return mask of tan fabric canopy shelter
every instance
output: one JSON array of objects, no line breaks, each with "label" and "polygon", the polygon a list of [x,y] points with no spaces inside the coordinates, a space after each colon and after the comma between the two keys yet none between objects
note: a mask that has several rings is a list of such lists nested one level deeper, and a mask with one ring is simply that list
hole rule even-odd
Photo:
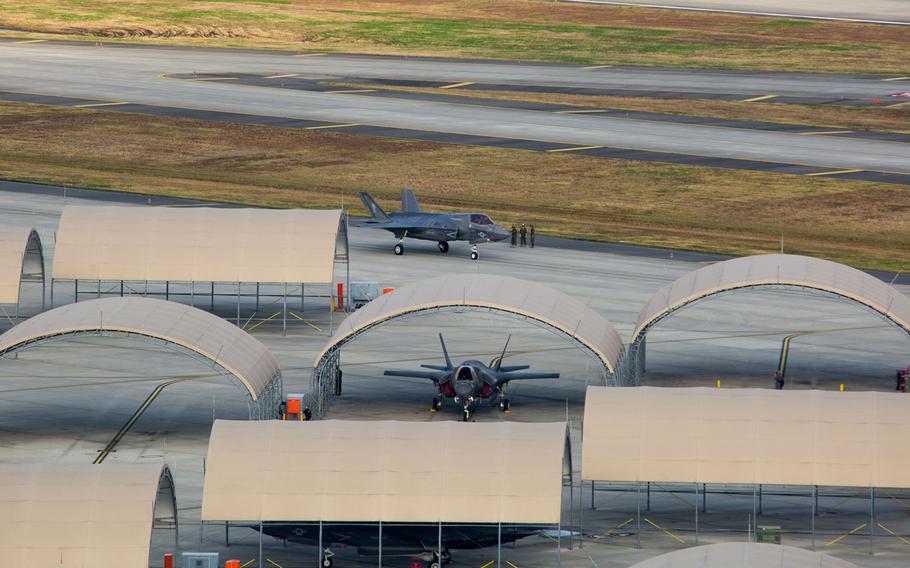
[{"label": "tan fabric canopy shelter", "polygon": [[536,283],[503,276],[458,274],[423,280],[397,289],[374,300],[345,319],[331,339],[317,356],[315,366],[333,349],[356,337],[359,333],[388,320],[423,311],[443,308],[474,307],[520,315],[542,323],[572,338],[594,353],[610,373],[614,373],[623,353],[622,340],[613,326],[604,318],[581,302],[549,287]]},{"label": "tan fabric canopy shelter", "polygon": [[[49,465],[0,465],[0,555],[4,566],[38,568],[148,568],[153,523],[157,513],[163,515],[157,519],[173,526],[176,521],[173,485],[170,474],[164,465],[80,464],[53,464]],[[158,502],[159,488],[163,497],[172,499],[170,503]]]},{"label": "tan fabric canopy shelter", "polygon": [[586,397],[582,454],[582,479],[597,481],[778,484],[785,485],[902,488],[910,488],[910,455],[901,449],[910,434],[910,397],[898,393],[795,390],[638,387],[615,388],[589,387]]},{"label": "tan fabric canopy shelter", "polygon": [[559,520],[564,458],[568,443],[565,423],[494,422],[490,423],[371,421],[241,422],[217,420],[213,428],[208,451],[202,506],[202,520],[233,521],[433,522],[558,524]]},{"label": "tan fabric canopy shelter", "polygon": [[733,542],[694,547],[670,552],[635,564],[630,568],[859,568],[853,563],[817,552],[782,545],[741,542]]},{"label": "tan fabric canopy shelter", "polygon": [[679,308],[704,297],[735,289],[758,286],[780,285],[804,287],[830,293],[850,299],[877,311],[910,333],[910,299],[886,283],[862,271],[834,262],[805,256],[778,254],[770,254],[743,257],[716,263],[694,271],[685,275],[658,291],[641,310],[636,328],[630,342],[634,344],[650,326]]},{"label": "tan fabric canopy shelter", "polygon": [[193,307],[173,302],[137,296],[98,299],[62,306],[42,313],[19,324],[0,336],[0,357],[42,341],[82,333],[119,333],[156,338],[179,346],[210,360],[236,377],[248,392],[251,400],[256,401],[280,374],[278,363],[264,345],[246,332],[218,317]]},{"label": "tan fabric canopy shelter", "polygon": [[0,304],[19,304],[20,287],[21,281],[44,281],[44,263],[42,245],[37,232],[33,228],[21,227],[5,227],[0,229]]},{"label": "tan fabric canopy shelter", "polygon": [[340,210],[277,210],[242,208],[189,208],[102,206],[66,206],[60,220],[53,265],[53,279],[96,280],[250,282],[285,283],[332,283],[334,259],[347,256],[347,236],[344,218]]}]

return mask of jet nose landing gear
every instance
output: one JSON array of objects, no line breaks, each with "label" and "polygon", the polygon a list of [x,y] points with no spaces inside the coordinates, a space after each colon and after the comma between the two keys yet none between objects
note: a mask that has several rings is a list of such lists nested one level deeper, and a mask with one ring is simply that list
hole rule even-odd
[{"label": "jet nose landing gear", "polygon": [[478,251],[477,246],[476,244],[472,244],[471,249],[471,254],[470,256],[472,260],[477,260],[479,259],[479,255]]}]

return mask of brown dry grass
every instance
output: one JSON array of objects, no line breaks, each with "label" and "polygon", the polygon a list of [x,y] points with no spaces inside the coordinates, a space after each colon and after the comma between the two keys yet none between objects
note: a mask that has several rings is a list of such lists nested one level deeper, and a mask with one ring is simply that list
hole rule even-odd
[{"label": "brown dry grass", "polygon": [[787,104],[700,100],[682,100],[548,93],[531,93],[512,91],[481,91],[412,87],[400,87],[368,83],[324,82],[331,86],[456,96],[474,99],[550,103],[608,110],[624,110],[737,120],[745,120],[858,130],[910,133],[910,113],[905,109],[877,107],[811,106]]},{"label": "brown dry grass", "polygon": [[198,45],[306,49],[395,54],[498,57],[510,59],[823,71],[902,73],[910,70],[905,53],[910,34],[904,27],[798,21],[744,16],[546,2],[542,0],[330,0],[315,3],[303,0],[144,1],[136,0],[4,0],[0,26],[44,33]]},{"label": "brown dry grass", "polygon": [[486,210],[502,223],[534,222],[542,233],[608,241],[741,254],[775,251],[783,234],[788,251],[818,255],[869,268],[901,270],[910,260],[910,194],[903,186],[682,166],[356,136],[332,133],[136,115],[93,110],[0,103],[0,177],[275,207],[338,207],[343,192],[350,204],[355,191],[368,190],[393,209],[400,187],[414,187],[428,209]]}]

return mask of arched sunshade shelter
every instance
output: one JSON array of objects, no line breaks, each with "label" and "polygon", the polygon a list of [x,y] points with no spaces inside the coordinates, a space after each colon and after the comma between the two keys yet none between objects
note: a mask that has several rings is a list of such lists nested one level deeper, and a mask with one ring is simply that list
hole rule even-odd
[{"label": "arched sunshade shelter", "polygon": [[864,272],[839,263],[800,255],[768,254],[743,257],[716,263],[686,274],[658,291],[641,310],[629,347],[630,364],[627,369],[635,375],[629,381],[637,383],[638,375],[644,368],[646,337],[647,331],[660,321],[689,304],[714,295],[741,289],[770,286],[809,289],[858,303],[878,313],[910,334],[910,299],[888,284]]},{"label": "arched sunshade shelter", "polygon": [[128,296],[92,300],[59,307],[42,313],[19,324],[0,336],[0,358],[15,352],[47,341],[63,339],[80,335],[114,335],[153,339],[181,349],[206,360],[235,377],[249,396],[251,418],[270,418],[276,416],[281,396],[281,374],[277,361],[265,346],[249,334],[226,321],[207,312],[183,304],[138,296]]},{"label": "arched sunshade shelter", "polygon": [[345,319],[317,356],[314,364],[313,385],[314,393],[319,393],[320,405],[324,396],[330,397],[339,363],[339,351],[342,346],[374,327],[398,318],[430,311],[474,309],[517,316],[541,325],[571,339],[590,353],[602,364],[606,384],[617,384],[624,355],[622,340],[615,328],[603,317],[574,298],[541,284],[504,276],[458,274],[427,279],[397,289],[374,300]]},{"label": "arched sunshade shelter", "polygon": [[43,251],[39,235],[35,229],[26,227],[5,227],[0,229],[0,304],[16,305],[17,316],[19,304],[21,282],[40,282],[42,286],[42,310],[44,305],[44,297],[43,288],[45,281],[45,275]]},{"label": "arched sunshade shelter", "polygon": [[560,522],[563,481],[571,481],[571,454],[566,423],[487,422],[483,423],[325,420],[305,422],[275,420],[255,422],[218,420],[213,427],[207,454],[201,517],[205,521],[289,521],[435,523],[507,523],[556,525]]},{"label": "arched sunshade shelter", "polygon": [[0,555],[5,566],[87,568],[148,568],[152,528],[177,528],[176,502],[172,476],[166,466],[146,464],[54,464],[46,465],[0,465]]},{"label": "arched sunshade shelter", "polygon": [[629,568],[859,568],[854,563],[817,552],[784,545],[742,542],[731,542],[688,548],[667,553],[636,564]]},{"label": "arched sunshade shelter", "polygon": [[[143,295],[162,294],[166,299],[175,294],[174,285],[190,286],[188,296],[210,295],[213,310],[216,295],[231,296],[214,292],[216,283],[236,289],[237,307],[236,324],[240,324],[240,301],[242,284],[255,284],[257,309],[260,297],[277,297],[284,306],[282,320],[286,325],[288,297],[299,295],[302,301],[308,284],[320,286],[319,296],[325,299],[324,286],[334,283],[336,263],[349,263],[346,217],[341,210],[326,210],[196,207],[76,206],[66,206],[61,216],[54,253],[50,300],[53,305],[55,281],[68,280],[74,281],[74,293],[79,301],[79,283],[95,282],[91,293],[101,297],[101,282],[120,282],[120,296],[124,289],[123,283],[144,283]],[[271,285],[272,294],[260,291],[260,284]],[[148,289],[150,283],[159,283],[159,292]],[[195,284],[203,284],[201,293]],[[134,294],[141,287],[133,286]]]}]

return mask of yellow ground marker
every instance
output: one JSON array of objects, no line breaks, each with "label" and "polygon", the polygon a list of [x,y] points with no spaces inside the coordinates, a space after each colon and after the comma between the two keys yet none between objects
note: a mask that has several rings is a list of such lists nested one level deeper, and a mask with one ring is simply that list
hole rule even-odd
[{"label": "yellow ground marker", "polygon": [[475,82],[459,82],[461,83],[457,83],[441,86],[438,88],[442,89],[446,89],[457,88],[465,86],[467,86],[475,84]]},{"label": "yellow ground marker", "polygon": [[128,102],[106,102],[104,103],[95,103],[87,104],[73,105],[74,107],[79,108],[104,107],[107,106],[117,106],[119,105],[132,104]]},{"label": "yellow ground marker", "polygon": [[830,135],[851,133],[853,131],[847,130],[843,130],[841,131],[823,131],[803,132],[798,135],[808,136],[815,135]]},{"label": "yellow ground marker", "polygon": [[778,97],[780,95],[776,95],[773,94],[769,95],[765,95],[739,101],[741,102],[756,102],[760,101],[767,100]]},{"label": "yellow ground marker", "polygon": [[602,113],[609,112],[608,110],[598,109],[588,109],[584,110],[571,110],[555,111],[555,114],[576,114],[597,113]]},{"label": "yellow ground marker", "polygon": [[296,54],[292,56],[294,57],[309,57],[326,55],[323,53],[306,53],[302,54]]},{"label": "yellow ground marker", "polygon": [[47,41],[48,40],[40,39],[35,39],[31,40],[26,40],[14,42],[12,43],[16,44],[25,44],[38,43]]},{"label": "yellow ground marker", "polygon": [[584,70],[594,70],[612,67],[612,65],[597,65],[595,66],[582,67],[581,69]]},{"label": "yellow ground marker", "polygon": [[509,565],[512,568],[520,568],[509,560],[506,560],[505,563]]},{"label": "yellow ground marker", "polygon": [[323,332],[322,328],[310,322],[299,315],[291,311],[287,312],[293,317],[303,322],[321,334]]},{"label": "yellow ground marker", "polygon": [[270,564],[278,568],[283,568],[281,565],[275,562],[268,558],[266,558],[266,561]]},{"label": "yellow ground marker", "polygon": [[910,105],[910,101],[906,101],[908,102],[904,102],[888,105],[883,108],[897,108],[906,106]]},{"label": "yellow ground marker", "polygon": [[299,75],[295,73],[290,73],[292,74],[282,74],[267,76],[263,78],[266,79],[273,79],[284,78],[295,77]]},{"label": "yellow ground marker", "polygon": [[669,536],[681,544],[685,544],[685,540],[669,531],[669,530],[663,528],[656,523],[645,517],[643,520]]},{"label": "yellow ground marker", "polygon": [[910,80],[910,77],[894,77],[892,78],[886,78],[881,80],[885,82],[897,81],[906,80]]},{"label": "yellow ground marker", "polygon": [[877,525],[888,533],[902,541],[905,545],[906,544],[910,545],[910,540],[907,539],[895,533],[890,529],[881,523],[877,523]]},{"label": "yellow ground marker", "polygon": [[823,176],[844,174],[851,173],[861,172],[865,170],[859,169],[848,169],[844,170],[840,170],[809,173],[804,175],[811,176]]},{"label": "yellow ground marker", "polygon": [[321,91],[324,93],[329,94],[335,94],[356,93],[360,93],[375,92],[375,89],[350,89],[348,90]]},{"label": "yellow ground marker", "polygon": [[306,127],[302,130],[313,130],[328,129],[350,127],[359,126],[362,124],[356,123],[347,123],[343,124],[335,124],[320,126]]},{"label": "yellow ground marker", "polygon": [[549,153],[554,153],[574,151],[603,148],[605,146],[594,145],[589,146],[584,146],[552,149],[545,151]]},{"label": "yellow ground marker", "polygon": [[825,544],[825,546],[829,546],[835,544],[843,539],[848,536],[854,534],[860,530],[861,530],[868,525],[864,523],[841,535]]},{"label": "yellow ground marker", "polygon": [[497,561],[494,560],[492,560],[488,562],[480,567],[481,568],[488,568]]},{"label": "yellow ground marker", "polygon": [[255,559],[250,559],[250,560],[243,564],[242,564],[240,568],[246,568],[250,566],[254,563],[255,563]]},{"label": "yellow ground marker", "polygon": [[194,78],[188,79],[194,81],[217,81],[232,80],[236,80],[238,77],[202,77],[198,78]]}]

